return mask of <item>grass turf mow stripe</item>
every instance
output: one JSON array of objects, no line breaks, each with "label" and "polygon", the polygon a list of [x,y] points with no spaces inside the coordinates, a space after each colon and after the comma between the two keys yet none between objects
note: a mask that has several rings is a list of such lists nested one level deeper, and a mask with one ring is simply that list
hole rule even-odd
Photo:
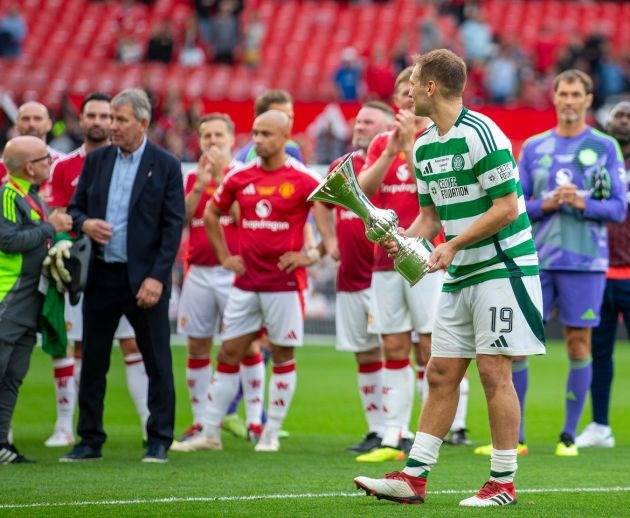
[{"label": "grass turf mow stripe", "polygon": [[[18,509],[81,506],[87,507],[98,506],[140,505],[153,504],[212,502],[254,501],[265,500],[300,499],[335,498],[349,498],[365,496],[364,492],[337,492],[317,493],[242,495],[244,496],[171,497],[138,499],[116,500],[74,501],[68,502],[40,502],[17,504],[0,504],[0,509]],[[542,488],[528,488],[517,490],[517,494],[571,493],[599,493],[630,492],[630,486],[613,486],[611,487]],[[429,495],[475,494],[478,489],[446,489],[431,491]]]}]

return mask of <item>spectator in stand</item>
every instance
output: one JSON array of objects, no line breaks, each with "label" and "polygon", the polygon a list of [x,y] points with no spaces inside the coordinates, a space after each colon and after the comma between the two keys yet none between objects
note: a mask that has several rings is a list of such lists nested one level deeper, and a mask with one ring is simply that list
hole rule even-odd
[{"label": "spectator in stand", "polygon": [[601,59],[598,63],[595,74],[599,80],[597,86],[597,97],[603,102],[610,96],[617,95],[623,93],[626,88],[626,83],[623,70],[618,60],[616,58],[612,46],[609,41],[606,41],[603,46]]},{"label": "spectator in stand", "polygon": [[265,26],[261,20],[259,13],[256,9],[250,12],[248,21],[245,29],[244,40],[245,49],[244,50],[244,59],[245,63],[253,68],[257,68],[259,64],[261,51],[262,42],[265,34]]},{"label": "spectator in stand", "polygon": [[551,71],[556,61],[559,48],[558,40],[552,28],[551,24],[544,24],[541,28],[539,35],[533,49],[534,53],[534,63],[536,71],[542,74],[547,74]]},{"label": "spectator in stand", "polygon": [[13,58],[19,57],[22,50],[22,45],[27,33],[27,27],[23,17],[18,9],[17,4],[9,8],[6,14],[0,20],[0,57]]},{"label": "spectator in stand", "polygon": [[214,52],[214,61],[217,63],[233,64],[236,50],[239,40],[239,32],[238,19],[235,13],[237,10],[237,2],[234,0],[221,0],[218,5],[218,12],[216,16],[211,19],[211,26],[210,43]]},{"label": "spectator in stand", "polygon": [[355,101],[359,99],[360,93],[362,70],[358,57],[358,53],[354,47],[345,47],[340,54],[341,62],[334,76],[334,81],[338,94],[340,100],[347,101]]},{"label": "spectator in stand", "polygon": [[148,43],[146,58],[147,61],[161,62],[167,64],[172,61],[174,43],[170,23],[166,21],[163,21],[157,24]]},{"label": "spectator in stand", "polygon": [[418,29],[420,38],[420,53],[424,54],[430,51],[444,46],[442,32],[438,24],[437,14],[435,9],[432,5],[428,5],[426,14],[422,19],[418,25]]},{"label": "spectator in stand", "polygon": [[490,102],[498,104],[505,104],[513,100],[516,96],[519,82],[517,62],[511,53],[509,45],[505,42],[501,42],[495,55],[488,61],[485,82],[486,88],[490,96]]},{"label": "spectator in stand", "polygon": [[374,98],[385,101],[389,100],[393,92],[393,87],[396,77],[395,71],[384,47],[380,45],[376,45],[373,49],[372,58],[365,71],[365,80],[367,93],[368,97]]},{"label": "spectator in stand", "polygon": [[123,35],[119,40],[116,52],[116,57],[119,62],[123,64],[132,64],[140,62],[143,56],[143,51],[142,47],[138,42],[133,35]]},{"label": "spectator in stand", "polygon": [[490,25],[485,22],[482,14],[479,9],[476,7],[470,9],[467,20],[463,22],[460,28],[460,37],[464,48],[466,60],[485,60],[491,55],[492,49],[492,31]]},{"label": "spectator in stand", "polygon": [[184,66],[189,67],[195,67],[203,65],[206,59],[206,56],[203,50],[197,43],[197,26],[193,23],[189,23],[186,30],[184,44],[179,56],[179,63]]}]

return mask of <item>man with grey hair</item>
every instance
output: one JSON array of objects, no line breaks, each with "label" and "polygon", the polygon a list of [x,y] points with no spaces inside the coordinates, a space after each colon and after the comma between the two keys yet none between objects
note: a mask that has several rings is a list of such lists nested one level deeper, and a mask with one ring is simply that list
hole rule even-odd
[{"label": "man with grey hair", "polygon": [[84,294],[84,342],[83,363],[79,388],[79,420],[77,430],[81,440],[60,462],[75,462],[100,459],[102,446],[106,439],[103,423],[103,403],[114,333],[121,316],[126,316],[134,329],[149,379],[148,404],[150,415],[146,427],[148,446],[142,462],[166,462],[168,449],[173,437],[175,399],[169,336],[168,307],[171,283],[171,270],[179,246],[185,215],[182,175],[178,161],[171,155],[148,141],[146,136],[151,114],[150,102],[145,92],[138,89],[126,89],[112,99],[111,145],[102,147],[87,155],[76,192],[68,211],[74,219],[74,231],[86,233],[92,240],[93,250],[90,272]]},{"label": "man with grey hair", "polygon": [[20,136],[8,142],[2,155],[9,172],[8,182],[0,189],[0,464],[28,462],[10,442],[8,436],[19,387],[28,370],[32,350],[36,342],[36,331],[43,298],[38,289],[43,260],[47,255],[49,242],[57,232],[71,230],[71,217],[56,210],[47,218],[45,206],[37,196],[37,186],[49,178],[52,159],[44,142],[34,136]]}]

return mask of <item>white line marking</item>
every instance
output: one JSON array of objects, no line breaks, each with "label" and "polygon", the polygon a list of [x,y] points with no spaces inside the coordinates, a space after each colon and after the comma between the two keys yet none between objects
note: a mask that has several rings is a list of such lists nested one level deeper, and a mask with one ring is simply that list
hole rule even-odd
[{"label": "white line marking", "polygon": [[[58,502],[41,502],[17,504],[0,504],[0,509],[52,508],[57,507],[84,506],[111,506],[157,504],[203,502],[223,502],[296,499],[333,498],[341,498],[365,496],[363,492],[342,492],[312,493],[290,494],[271,494],[236,496],[178,497],[172,497],[141,499],[84,501]],[[587,487],[565,488],[529,488],[518,490],[518,494],[569,493],[597,493],[630,492],[630,486],[617,486],[613,487]],[[476,489],[447,489],[443,490],[430,491],[429,495],[443,495],[476,493]]]}]

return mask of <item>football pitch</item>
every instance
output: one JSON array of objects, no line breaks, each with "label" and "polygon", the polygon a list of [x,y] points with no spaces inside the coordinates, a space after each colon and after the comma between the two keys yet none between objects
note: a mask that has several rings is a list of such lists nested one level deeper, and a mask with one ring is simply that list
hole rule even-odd
[{"label": "football pitch", "polygon": [[[400,462],[367,465],[358,463],[343,449],[359,439],[365,427],[357,391],[354,361],[350,354],[336,353],[332,347],[308,346],[298,351],[298,388],[285,428],[291,436],[283,440],[280,454],[255,453],[249,443],[224,434],[224,452],[172,453],[167,465],[139,463],[142,453],[139,423],[126,388],[121,351],[114,349],[109,379],[105,421],[109,438],[103,450],[104,461],[87,464],[59,464],[57,458],[68,449],[50,449],[42,446],[54,423],[54,400],[50,360],[39,348],[34,352],[31,369],[22,388],[14,422],[16,446],[27,456],[37,460],[37,464],[0,466],[0,516],[102,516],[190,515],[207,516],[393,516],[419,514],[427,516],[480,516],[499,512],[535,516],[630,516],[630,345],[624,342],[617,344],[611,421],[618,445],[613,449],[582,449],[578,458],[558,458],[552,453],[563,421],[563,393],[568,366],[563,346],[556,342],[549,343],[547,356],[530,359],[530,387],[526,418],[529,456],[520,458],[517,478],[518,504],[501,510],[461,509],[458,500],[471,495],[488,478],[489,459],[472,454],[473,447],[443,447],[437,467],[430,473],[428,501],[422,506],[405,506],[368,497],[353,488],[352,479],[359,474],[376,476],[401,468]],[[468,426],[475,445],[488,443],[489,433],[484,402],[474,363],[469,371],[471,386]],[[173,347],[177,387],[177,434],[191,423],[184,377],[185,348]],[[579,429],[591,418],[588,406]]]}]

